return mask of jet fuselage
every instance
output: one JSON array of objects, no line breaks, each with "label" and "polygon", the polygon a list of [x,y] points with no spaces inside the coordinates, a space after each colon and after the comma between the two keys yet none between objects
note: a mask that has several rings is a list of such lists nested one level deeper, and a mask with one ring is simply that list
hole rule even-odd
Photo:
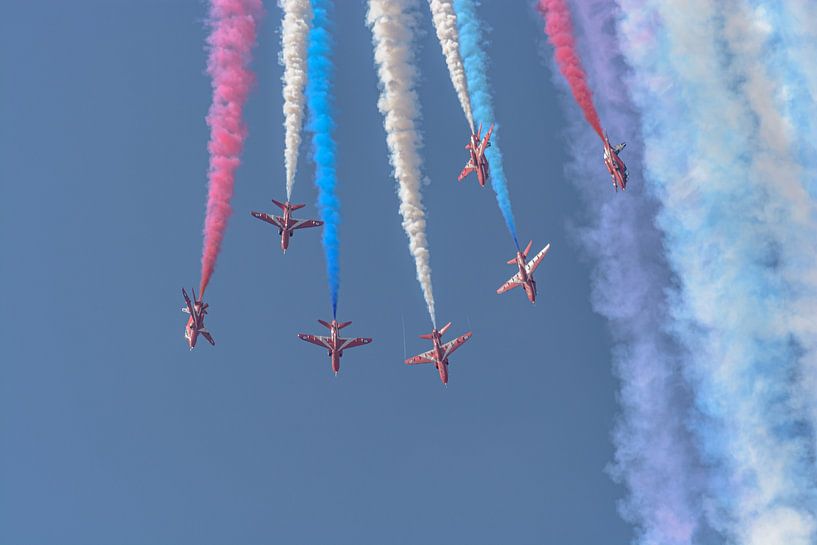
[{"label": "jet fuselage", "polygon": [[536,295],[536,283],[532,276],[529,275],[526,266],[526,256],[520,251],[518,251],[516,260],[519,272],[520,281],[525,292],[530,302],[535,303]]},{"label": "jet fuselage", "polygon": [[628,178],[626,166],[623,161],[619,156],[619,152],[624,148],[624,144],[620,144],[614,148],[605,135],[603,158],[606,167],[611,177],[613,185],[616,190],[620,189],[625,190]]}]

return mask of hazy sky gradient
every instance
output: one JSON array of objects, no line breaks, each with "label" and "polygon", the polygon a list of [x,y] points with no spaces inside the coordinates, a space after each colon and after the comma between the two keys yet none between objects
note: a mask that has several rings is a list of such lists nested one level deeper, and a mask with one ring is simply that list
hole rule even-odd
[{"label": "hazy sky gradient", "polygon": [[[468,131],[425,5],[420,54],[425,168],[431,184],[424,189],[438,319],[458,335],[472,327],[475,337],[452,358],[450,387],[443,388],[433,368],[404,366],[403,318],[408,355],[427,349],[428,319],[402,229],[380,113],[370,33],[364,24],[364,2],[344,1],[335,11],[338,170],[342,217],[339,319],[355,321],[344,333],[374,337],[374,344],[346,352],[339,377],[333,378],[326,353],[297,339],[296,332],[323,333],[315,320],[331,316],[319,232],[300,231],[283,257],[273,228],[249,217],[250,209],[273,211],[269,198],[283,198],[283,127],[278,7],[268,0],[253,64],[259,80],[246,108],[249,135],[236,184],[234,213],[208,294],[208,325],[218,344],[187,352],[180,288],[197,284],[206,188],[206,116],[211,90],[205,71],[204,1],[12,2],[0,20],[0,150],[0,240],[3,287],[0,308],[0,542],[19,545],[444,543],[451,544],[626,543],[632,533],[615,512],[622,491],[603,472],[612,457],[610,434],[616,409],[606,326],[589,308],[589,266],[568,227],[586,217],[573,185],[563,178],[565,124],[548,69],[540,58],[541,23],[527,2],[485,1],[479,15],[493,28],[488,51],[497,119],[502,123],[504,160],[521,242],[553,248],[537,272],[539,298],[533,307],[518,290],[498,297],[494,290],[515,271],[504,263],[514,252],[491,189],[455,180],[465,161]],[[305,142],[293,199],[309,203],[300,216],[316,216],[313,165]],[[617,199],[594,147],[599,191]]]}]

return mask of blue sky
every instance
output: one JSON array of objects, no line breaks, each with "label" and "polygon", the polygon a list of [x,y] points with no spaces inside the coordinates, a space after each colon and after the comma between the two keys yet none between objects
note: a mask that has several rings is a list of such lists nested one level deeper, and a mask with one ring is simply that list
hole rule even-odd
[{"label": "blue sky", "polygon": [[[377,83],[363,2],[344,2],[335,12],[338,169],[342,217],[339,319],[355,322],[344,332],[375,338],[372,345],[347,352],[337,379],[324,352],[295,338],[298,332],[322,333],[315,319],[331,316],[319,232],[300,232],[282,257],[274,231],[248,214],[284,196],[278,7],[268,1],[253,65],[259,80],[244,113],[250,133],[237,177],[234,212],[208,293],[210,329],[219,345],[186,350],[180,288],[198,283],[206,183],[208,131],[204,119],[211,98],[204,47],[206,3],[198,1],[14,2],[0,21],[1,119],[0,273],[4,284],[0,316],[0,543],[30,544],[164,544],[557,543],[561,545],[626,542],[632,533],[615,511],[623,492],[603,471],[612,458],[610,434],[616,411],[608,332],[589,304],[590,267],[571,229],[587,216],[562,166],[567,162],[563,114],[541,48],[541,24],[526,2],[485,1],[479,15],[493,27],[488,48],[497,119],[502,123],[505,166],[521,242],[553,247],[537,273],[539,300],[533,307],[519,291],[497,297],[495,289],[515,271],[505,263],[515,251],[490,188],[455,181],[466,158],[467,129],[425,6],[420,55],[426,186],[424,194],[439,322],[453,321],[452,334],[472,329],[475,337],[452,358],[450,385],[444,389],[433,368],[403,366],[404,340],[409,355],[429,348],[417,335],[431,329],[401,224],[377,98]],[[292,199],[309,204],[302,215],[316,215],[312,164],[305,141]],[[599,162],[599,190],[616,197]]]}]

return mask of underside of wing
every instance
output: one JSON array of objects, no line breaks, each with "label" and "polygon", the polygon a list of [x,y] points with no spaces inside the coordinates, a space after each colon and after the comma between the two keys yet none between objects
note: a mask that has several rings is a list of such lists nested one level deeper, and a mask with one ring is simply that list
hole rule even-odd
[{"label": "underside of wing", "polygon": [[343,346],[343,349],[353,348],[359,346],[368,344],[372,342],[372,338],[356,338],[347,340]]},{"label": "underside of wing", "polygon": [[430,351],[420,354],[406,360],[404,361],[408,365],[414,365],[421,364],[434,363],[434,355],[433,351]]},{"label": "underside of wing", "polygon": [[277,217],[261,212],[252,211],[251,215],[256,218],[271,224],[279,228],[282,228],[282,222],[279,221]]},{"label": "underside of wing", "polygon": [[525,267],[529,275],[533,273],[539,265],[549,250],[551,244],[547,244],[536,256],[525,265]]},{"label": "underside of wing", "polygon": [[520,276],[518,272],[505,283],[497,289],[497,294],[503,293],[519,285],[520,285]]},{"label": "underside of wing", "polygon": [[473,333],[469,332],[443,345],[444,352],[446,358],[450,355],[471,338],[472,334]]},{"label": "underside of wing", "polygon": [[294,227],[290,228],[293,230],[307,228],[323,226],[323,222],[318,220],[309,220],[297,221]]},{"label": "underside of wing", "polygon": [[308,334],[303,334],[299,333],[298,337],[303,340],[322,347],[325,348],[329,348],[328,337],[316,336]]},{"label": "underside of wing", "polygon": [[475,171],[476,169],[474,162],[470,159],[459,175],[457,179],[461,181],[464,178],[470,173]]}]

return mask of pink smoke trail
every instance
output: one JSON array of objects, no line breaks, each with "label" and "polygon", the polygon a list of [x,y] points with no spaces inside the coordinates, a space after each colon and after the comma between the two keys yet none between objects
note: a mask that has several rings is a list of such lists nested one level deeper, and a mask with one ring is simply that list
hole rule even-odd
[{"label": "pink smoke trail", "polygon": [[583,111],[585,118],[603,141],[603,133],[597,112],[594,105],[592,94],[588,85],[586,75],[578,55],[568,6],[565,0],[538,0],[537,9],[545,19],[545,29],[549,42],[555,47],[555,56],[559,69],[568,82],[573,96]]},{"label": "pink smoke trail", "polygon": [[240,155],[247,132],[242,120],[242,111],[254,79],[253,73],[247,68],[251,58],[251,51],[256,39],[256,23],[262,12],[261,0],[210,0],[209,23],[212,29],[206,41],[210,48],[207,69],[212,79],[213,99],[207,118],[210,129],[208,148],[210,154],[208,199],[205,220],[200,291],[202,297],[213,272],[231,210],[230,202],[233,192],[235,171],[240,162]]}]

